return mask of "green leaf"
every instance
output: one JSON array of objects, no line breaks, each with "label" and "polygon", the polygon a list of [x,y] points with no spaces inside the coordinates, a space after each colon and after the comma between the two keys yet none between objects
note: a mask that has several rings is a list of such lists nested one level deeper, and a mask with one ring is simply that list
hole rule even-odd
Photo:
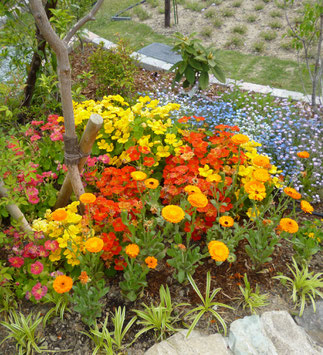
[{"label": "green leaf", "polygon": [[199,79],[199,84],[202,90],[204,90],[208,87],[209,83],[209,76],[207,72],[203,71],[202,72]]},{"label": "green leaf", "polygon": [[185,76],[188,82],[192,85],[195,83],[195,73],[192,67],[191,66],[187,66],[187,67],[185,71]]}]

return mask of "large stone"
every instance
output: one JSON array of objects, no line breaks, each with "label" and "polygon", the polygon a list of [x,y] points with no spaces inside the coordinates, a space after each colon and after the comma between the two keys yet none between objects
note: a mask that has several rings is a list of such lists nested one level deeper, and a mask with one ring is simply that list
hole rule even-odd
[{"label": "large stone", "polygon": [[315,341],[323,347],[323,300],[318,300],[316,303],[316,312],[314,312],[312,305],[306,307],[302,317],[294,317],[298,325],[302,326],[311,337]]},{"label": "large stone", "polygon": [[266,312],[262,314],[261,319],[267,337],[271,340],[275,347],[278,354],[281,355],[317,355],[321,354],[321,350],[312,343],[304,330],[296,324],[288,312],[284,311],[273,311],[271,312]]},{"label": "large stone", "polygon": [[231,324],[229,334],[228,343],[230,348],[235,355],[277,355],[275,348],[271,340],[266,337],[259,315],[252,315],[235,321]]},{"label": "large stone", "polygon": [[171,50],[173,48],[165,44],[159,43],[153,43],[139,50],[138,53],[143,54],[150,57],[169,63],[174,64],[182,60],[182,56],[178,54]]},{"label": "large stone", "polygon": [[146,351],[145,355],[203,355],[228,355],[232,354],[230,350],[227,349],[226,343],[222,335],[218,334],[214,334],[206,336],[197,331],[193,331],[188,338],[186,338],[187,330],[182,330],[174,335],[168,339],[151,347],[148,351]]}]

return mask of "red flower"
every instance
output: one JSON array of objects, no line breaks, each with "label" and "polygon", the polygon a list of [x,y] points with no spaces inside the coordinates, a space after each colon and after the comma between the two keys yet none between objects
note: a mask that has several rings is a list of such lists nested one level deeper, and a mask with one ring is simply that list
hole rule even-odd
[{"label": "red flower", "polygon": [[153,157],[144,157],[144,160],[143,165],[146,166],[150,167],[154,165],[156,163]]},{"label": "red flower", "polygon": [[11,266],[18,268],[22,267],[24,264],[24,258],[20,257],[12,257],[7,260],[10,262]]},{"label": "red flower", "polygon": [[122,259],[117,259],[116,258],[115,263],[114,269],[117,270],[123,270],[127,265],[127,263]]},{"label": "red flower", "polygon": [[125,230],[126,229],[126,225],[123,224],[121,217],[119,217],[115,219],[112,223],[112,225],[115,231],[117,232],[121,232]]}]

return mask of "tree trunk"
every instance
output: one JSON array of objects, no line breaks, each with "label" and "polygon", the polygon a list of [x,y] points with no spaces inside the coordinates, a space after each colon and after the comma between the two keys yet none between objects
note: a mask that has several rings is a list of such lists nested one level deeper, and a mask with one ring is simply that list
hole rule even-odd
[{"label": "tree trunk", "polygon": [[165,27],[170,27],[170,21],[171,7],[170,0],[165,0]]},{"label": "tree trunk", "polygon": [[314,111],[315,112],[319,114],[317,107],[316,99],[317,95],[317,85],[320,79],[322,63],[321,52],[323,36],[323,14],[321,14],[320,17],[320,33],[318,41],[318,47],[315,65],[313,78],[312,95],[312,107]]}]

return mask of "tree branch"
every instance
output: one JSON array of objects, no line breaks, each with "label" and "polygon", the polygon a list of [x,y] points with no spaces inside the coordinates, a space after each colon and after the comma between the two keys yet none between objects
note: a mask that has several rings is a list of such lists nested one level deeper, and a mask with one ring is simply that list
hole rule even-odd
[{"label": "tree branch", "polygon": [[67,45],[68,44],[77,31],[83,26],[86,22],[95,20],[95,15],[101,6],[103,4],[104,0],[98,0],[95,4],[91,11],[77,22],[67,34],[64,39],[64,41]]}]

